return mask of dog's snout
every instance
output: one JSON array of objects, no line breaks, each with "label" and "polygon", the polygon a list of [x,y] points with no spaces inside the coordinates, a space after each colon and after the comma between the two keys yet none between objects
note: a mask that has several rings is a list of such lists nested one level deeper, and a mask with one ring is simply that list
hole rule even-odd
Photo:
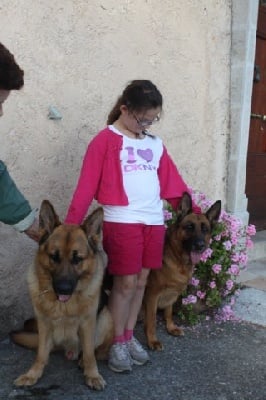
[{"label": "dog's snout", "polygon": [[64,279],[56,279],[58,280],[54,280],[53,283],[54,291],[58,294],[67,295],[71,295],[73,292],[75,288],[76,284],[76,280]]},{"label": "dog's snout", "polygon": [[201,252],[205,250],[206,246],[205,242],[202,238],[202,240],[198,240],[195,244],[195,250]]}]

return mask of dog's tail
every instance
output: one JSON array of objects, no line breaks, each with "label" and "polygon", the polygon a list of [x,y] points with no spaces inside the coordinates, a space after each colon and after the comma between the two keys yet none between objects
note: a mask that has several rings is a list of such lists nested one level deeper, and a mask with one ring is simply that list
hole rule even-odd
[{"label": "dog's tail", "polygon": [[25,321],[24,323],[24,327],[22,330],[18,331],[11,332],[10,335],[11,340],[16,344],[27,348],[33,349],[37,349],[38,345],[38,334],[37,323],[36,319],[32,318],[30,319]]},{"label": "dog's tail", "polygon": [[23,331],[16,331],[18,332],[14,332],[10,333],[11,340],[16,344],[30,349],[37,349],[38,345],[38,333],[27,332]]}]

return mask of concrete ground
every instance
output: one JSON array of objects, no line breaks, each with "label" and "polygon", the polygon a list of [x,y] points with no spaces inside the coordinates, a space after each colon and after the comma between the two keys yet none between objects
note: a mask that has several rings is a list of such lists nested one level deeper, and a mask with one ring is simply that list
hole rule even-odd
[{"label": "concrete ground", "polygon": [[[76,362],[66,361],[62,354],[52,354],[48,365],[42,378],[34,387],[17,389],[13,385],[13,380],[30,366],[34,358],[34,352],[16,346],[6,341],[0,343],[0,353],[1,357],[0,370],[0,399],[35,400],[139,400],[147,399],[152,400],[266,400],[266,361],[265,357],[266,337],[266,328],[248,323],[237,323],[229,322],[218,325],[212,322],[199,325],[195,328],[187,328],[184,338],[176,338],[169,336],[161,323],[159,327],[159,337],[163,341],[165,348],[162,352],[150,352],[150,362],[144,366],[135,366],[130,374],[118,374],[109,370],[105,362],[99,362],[99,370],[108,384],[103,392],[95,392],[85,386],[81,370],[78,369]],[[138,325],[137,335],[140,340],[144,341],[142,326]]]},{"label": "concrete ground", "polygon": [[[236,314],[243,322],[228,322],[220,324],[213,322],[207,322],[192,328],[185,328],[185,336],[181,338],[170,337],[166,332],[163,324],[159,316],[158,335],[163,342],[165,347],[162,352],[150,352],[150,362],[144,366],[135,366],[130,374],[118,374],[109,370],[105,362],[99,362],[99,370],[108,384],[103,392],[95,392],[85,386],[81,370],[78,369],[76,362],[66,361],[61,353],[52,354],[43,376],[33,388],[16,388],[13,384],[13,380],[28,369],[34,358],[34,352],[14,345],[7,339],[0,343],[0,399],[35,400],[136,400],[144,399],[155,400],[266,400],[266,287],[265,283],[266,273],[266,258],[251,263],[247,271],[241,274],[240,279],[243,286],[235,308]],[[142,323],[137,326],[136,335],[143,344],[145,342]]]},{"label": "concrete ground", "polygon": [[[261,325],[266,327],[266,258],[263,258],[250,262],[247,270],[241,273],[239,280],[241,282],[242,288],[234,310],[237,317],[238,317],[245,321]],[[266,394],[265,397],[266,400]]]}]

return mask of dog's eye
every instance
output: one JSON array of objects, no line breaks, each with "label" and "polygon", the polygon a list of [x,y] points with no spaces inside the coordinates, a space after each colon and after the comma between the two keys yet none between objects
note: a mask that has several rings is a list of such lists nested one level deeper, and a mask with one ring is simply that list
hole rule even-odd
[{"label": "dog's eye", "polygon": [[184,226],[185,230],[190,232],[194,230],[194,224],[190,223]]},{"label": "dog's eye", "polygon": [[59,251],[57,251],[54,253],[49,255],[50,259],[54,262],[56,263],[60,263],[60,258]]},{"label": "dog's eye", "polygon": [[83,261],[83,258],[79,256],[78,255],[76,251],[74,251],[73,254],[71,262],[72,264],[76,265]]},{"label": "dog's eye", "polygon": [[202,223],[201,229],[203,233],[208,233],[209,231],[209,229],[207,225],[203,224]]}]

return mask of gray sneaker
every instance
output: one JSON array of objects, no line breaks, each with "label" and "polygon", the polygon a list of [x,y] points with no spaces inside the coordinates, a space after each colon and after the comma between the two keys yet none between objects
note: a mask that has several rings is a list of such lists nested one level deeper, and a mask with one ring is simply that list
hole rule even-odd
[{"label": "gray sneaker", "polygon": [[132,369],[131,367],[132,363],[131,358],[129,354],[128,348],[126,343],[116,343],[111,346],[109,354],[108,366],[112,371],[117,372],[131,371]]},{"label": "gray sneaker", "polygon": [[147,352],[142,346],[139,342],[135,337],[131,337],[133,338],[131,340],[126,342],[130,356],[134,364],[138,365],[142,365],[149,361],[149,356]]}]

